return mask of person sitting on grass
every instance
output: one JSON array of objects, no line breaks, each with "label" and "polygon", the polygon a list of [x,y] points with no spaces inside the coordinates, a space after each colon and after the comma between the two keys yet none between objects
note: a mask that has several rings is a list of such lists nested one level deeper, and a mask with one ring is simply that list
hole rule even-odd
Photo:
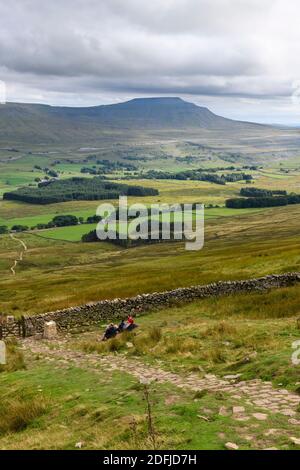
[{"label": "person sitting on grass", "polygon": [[126,329],[127,325],[124,319],[120,322],[120,323],[118,327],[118,331],[121,333],[122,332]]},{"label": "person sitting on grass", "polygon": [[127,322],[126,332],[127,331],[131,331],[137,327],[136,323],[134,322],[134,318],[130,315],[128,315]]},{"label": "person sitting on grass", "polygon": [[108,325],[101,340],[104,341],[105,341],[112,338],[116,336],[118,332],[118,326],[112,323]]}]

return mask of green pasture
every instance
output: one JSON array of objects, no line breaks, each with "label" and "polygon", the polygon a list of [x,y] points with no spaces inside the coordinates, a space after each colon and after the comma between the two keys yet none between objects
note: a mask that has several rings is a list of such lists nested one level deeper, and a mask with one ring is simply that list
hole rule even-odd
[{"label": "green pasture", "polygon": [[[45,224],[49,222],[56,216],[60,213],[58,212],[54,212],[47,214],[42,214],[37,216],[16,218],[8,219],[0,218],[0,225],[7,225],[10,229],[14,225],[18,225],[16,224],[27,226],[30,228],[35,226],[38,224]],[[77,217],[77,218],[82,217],[85,219],[90,216],[95,215],[95,211],[89,210],[80,210],[64,213],[66,215],[73,215]]]},{"label": "green pasture", "polygon": [[82,225],[63,227],[58,227],[53,229],[49,229],[40,231],[36,231],[35,234],[38,236],[55,240],[63,240],[73,242],[77,242],[81,241],[82,236],[86,234],[95,229],[96,225],[94,224],[82,224]]},{"label": "green pasture", "polygon": [[[38,235],[59,240],[76,241],[80,241],[82,236],[95,228],[95,225],[91,224],[84,224],[76,226],[60,227],[48,229],[36,232]],[[218,208],[209,208],[204,211],[205,220],[213,219],[221,217],[238,217],[242,215],[251,215],[266,209],[240,209]],[[23,225],[29,227],[29,229],[39,224],[45,224],[51,221],[58,213],[52,213],[52,214],[29,217],[17,218],[5,220],[0,218],[0,225],[7,225],[10,229],[15,225]],[[90,210],[84,210],[80,211],[72,211],[72,215],[79,217],[83,217],[85,221],[87,217],[95,215],[95,213]],[[171,215],[171,220],[180,220],[180,213],[175,218]],[[125,227],[121,229],[124,231]]]}]

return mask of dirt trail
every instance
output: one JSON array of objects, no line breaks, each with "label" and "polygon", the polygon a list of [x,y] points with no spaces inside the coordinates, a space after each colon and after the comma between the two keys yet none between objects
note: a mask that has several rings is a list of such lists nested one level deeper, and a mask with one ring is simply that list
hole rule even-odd
[{"label": "dirt trail", "polygon": [[27,251],[27,246],[24,241],[18,238],[14,237],[14,235],[12,234],[10,234],[10,238],[15,241],[22,245],[23,250],[21,250],[19,254],[19,258],[15,259],[14,262],[13,266],[10,269],[13,275],[16,275],[15,269],[17,266],[18,262],[22,261],[23,259],[24,252]]}]

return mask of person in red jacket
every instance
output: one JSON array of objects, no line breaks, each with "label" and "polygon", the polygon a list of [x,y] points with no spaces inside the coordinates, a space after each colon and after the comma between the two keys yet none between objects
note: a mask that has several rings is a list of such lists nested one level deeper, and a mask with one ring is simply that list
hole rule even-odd
[{"label": "person in red jacket", "polygon": [[137,328],[138,325],[134,322],[134,318],[130,315],[128,315],[127,320],[127,324],[126,331],[131,331],[136,328]]},{"label": "person in red jacket", "polygon": [[134,322],[134,320],[132,316],[130,315],[128,315],[127,320],[128,325],[132,325]]}]

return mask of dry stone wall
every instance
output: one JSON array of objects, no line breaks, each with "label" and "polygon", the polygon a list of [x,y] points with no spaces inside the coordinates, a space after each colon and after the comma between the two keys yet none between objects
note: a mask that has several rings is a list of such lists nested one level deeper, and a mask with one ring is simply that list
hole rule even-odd
[{"label": "dry stone wall", "polygon": [[127,316],[129,313],[135,315],[141,315],[150,310],[154,310],[182,303],[190,302],[196,299],[247,292],[264,291],[270,289],[289,286],[300,282],[300,272],[275,275],[269,275],[264,277],[247,280],[218,282],[207,285],[199,285],[162,292],[156,292],[123,299],[117,298],[113,300],[104,300],[96,302],[92,302],[85,305],[32,316],[24,316],[23,321],[25,326],[26,336],[42,333],[44,329],[44,323],[50,321],[55,321],[59,330],[67,330],[77,328],[83,328],[111,321],[116,321]]}]

